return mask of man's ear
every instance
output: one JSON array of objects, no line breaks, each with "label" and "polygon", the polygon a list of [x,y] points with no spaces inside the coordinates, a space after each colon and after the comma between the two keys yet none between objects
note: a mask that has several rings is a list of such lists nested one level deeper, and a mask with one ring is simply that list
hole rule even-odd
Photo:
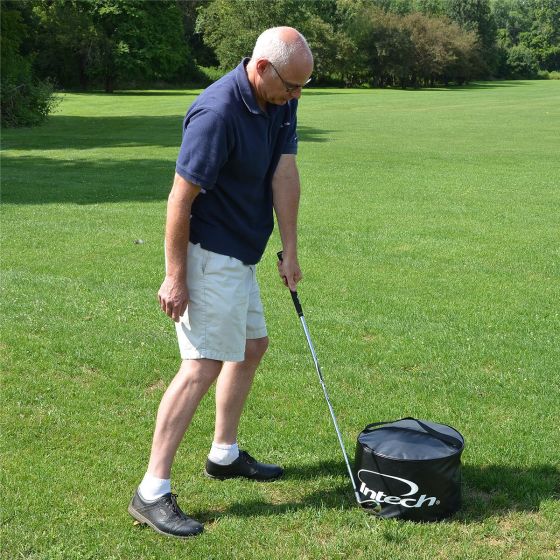
[{"label": "man's ear", "polygon": [[269,64],[268,60],[264,58],[259,58],[256,63],[256,69],[258,74],[262,77],[263,74],[267,68]]}]

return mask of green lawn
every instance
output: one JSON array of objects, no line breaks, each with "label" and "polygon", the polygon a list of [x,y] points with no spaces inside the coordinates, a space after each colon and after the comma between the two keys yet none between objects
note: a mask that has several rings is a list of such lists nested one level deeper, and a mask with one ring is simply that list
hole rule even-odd
[{"label": "green lawn", "polygon": [[214,409],[212,395],[203,401],[174,464],[173,485],[185,510],[207,524],[204,536],[179,542],[133,525],[126,506],[146,467],[156,410],[163,391],[180,364],[172,322],[158,310],[156,294],[162,279],[165,207],[181,135],[182,117],[197,91],[135,92],[111,95],[66,94],[58,112],[42,128],[3,131],[2,178],[2,300],[0,353],[2,372],[2,558],[43,560],[112,559],[449,559],[553,559],[560,555],[560,82],[556,81],[480,83],[469,87],[420,91],[316,89],[305,93],[300,105],[300,167],[303,189],[300,217],[300,260],[305,277],[299,292],[346,445],[352,456],[357,435],[366,423],[411,415],[453,425],[465,435],[463,510],[450,521],[426,525],[374,519],[357,509],[324,399],[289,295],[276,276],[275,253],[280,247],[276,232],[260,265],[260,282],[272,342],[241,421],[240,445],[259,458],[281,463],[287,469],[285,479],[265,486],[244,481],[213,482],[201,475],[212,437]]}]

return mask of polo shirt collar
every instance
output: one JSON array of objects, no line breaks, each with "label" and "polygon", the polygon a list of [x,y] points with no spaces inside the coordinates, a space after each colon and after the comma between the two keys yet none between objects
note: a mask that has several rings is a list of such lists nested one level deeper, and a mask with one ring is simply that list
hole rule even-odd
[{"label": "polo shirt collar", "polygon": [[236,78],[239,91],[244,102],[247,108],[251,113],[261,115],[266,115],[266,112],[263,112],[259,106],[248,79],[246,71],[246,66],[250,59],[248,57],[243,59],[236,69]]}]

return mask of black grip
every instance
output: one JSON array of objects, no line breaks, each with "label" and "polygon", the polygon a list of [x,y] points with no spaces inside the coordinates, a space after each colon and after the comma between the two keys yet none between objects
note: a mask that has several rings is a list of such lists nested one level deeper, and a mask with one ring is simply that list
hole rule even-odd
[{"label": "black grip", "polygon": [[290,290],[291,295],[294,305],[294,306],[299,317],[303,317],[303,312],[301,304],[298,297],[297,291],[292,291]]},{"label": "black grip", "polygon": [[[303,317],[303,312],[301,304],[298,296],[297,291],[294,291],[290,290],[290,292],[294,305],[294,306],[299,317]],[[283,251],[278,251],[277,256],[280,262],[283,262]]]}]

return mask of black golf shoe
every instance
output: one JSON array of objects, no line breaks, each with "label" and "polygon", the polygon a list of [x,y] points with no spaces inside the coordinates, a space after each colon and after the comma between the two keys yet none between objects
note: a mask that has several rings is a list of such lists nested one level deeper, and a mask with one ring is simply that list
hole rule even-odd
[{"label": "black golf shoe", "polygon": [[150,502],[143,500],[137,491],[136,491],[128,507],[128,511],[132,517],[142,524],[147,524],[159,533],[178,538],[186,538],[198,535],[203,532],[203,525],[195,520],[187,516],[179,507],[176,500],[177,494],[168,493],[156,500]]},{"label": "black golf shoe", "polygon": [[233,478],[242,477],[252,480],[261,481],[272,481],[280,478],[283,474],[283,469],[278,465],[259,463],[245,451],[240,451],[239,456],[232,464],[223,466],[215,463],[208,459],[206,464],[205,475],[211,478],[222,480]]}]

